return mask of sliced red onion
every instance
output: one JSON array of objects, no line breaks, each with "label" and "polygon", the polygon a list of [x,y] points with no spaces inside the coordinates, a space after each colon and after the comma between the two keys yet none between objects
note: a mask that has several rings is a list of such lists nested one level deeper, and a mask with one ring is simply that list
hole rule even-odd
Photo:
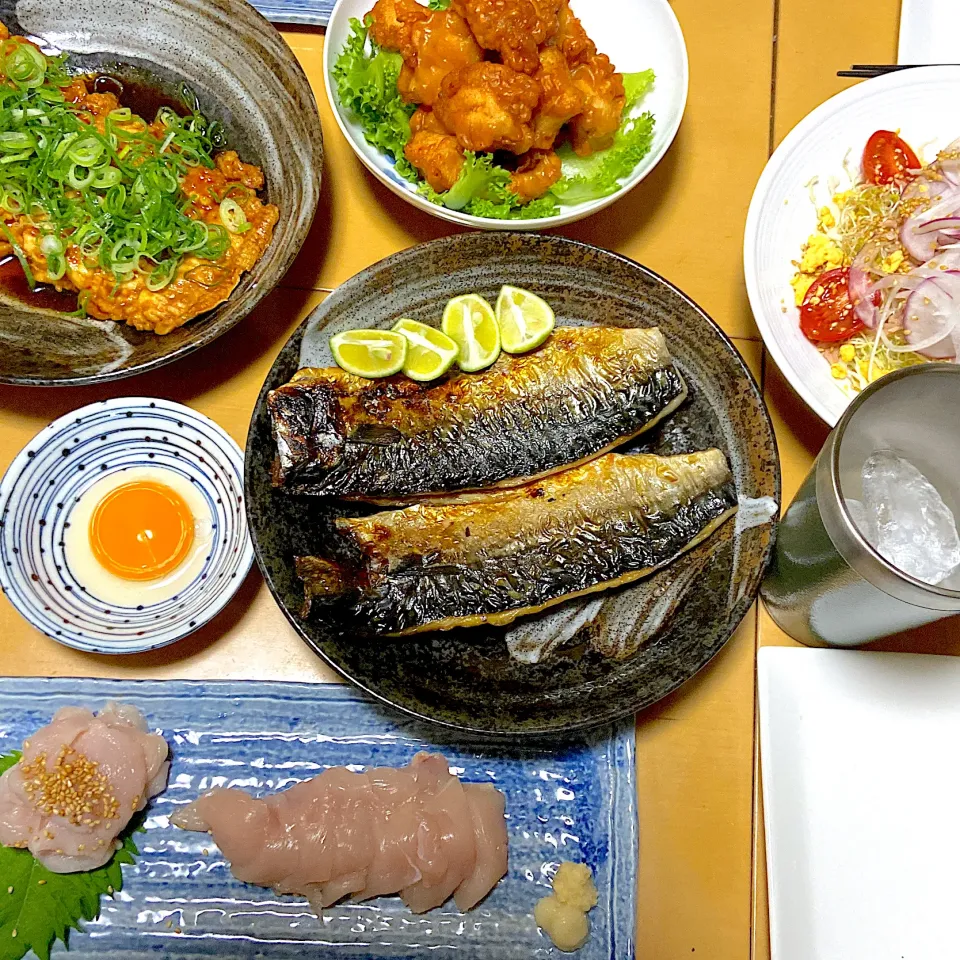
[{"label": "sliced red onion", "polygon": [[877,309],[872,299],[872,293],[870,289],[870,277],[867,271],[870,264],[874,261],[877,251],[876,244],[868,243],[861,250],[853,261],[848,272],[848,296],[853,306],[855,315],[867,327],[873,330],[877,321]]},{"label": "sliced red onion", "polygon": [[960,229],[960,218],[954,216],[929,220],[915,228],[918,234],[924,234],[941,231]]},{"label": "sliced red onion", "polygon": [[925,280],[911,295],[906,302],[903,323],[905,336],[909,345],[908,349],[933,359],[954,359],[957,355],[952,333],[960,319],[960,275],[945,275],[941,278]]},{"label": "sliced red onion", "polygon": [[934,200],[952,190],[956,186],[941,179],[933,179],[923,174],[907,184],[902,193],[902,199],[911,200],[919,198]]},{"label": "sliced red onion", "polygon": [[916,222],[914,218],[909,218],[903,224],[900,231],[900,239],[904,248],[912,258],[922,263],[932,258],[936,253],[938,245],[936,233],[922,234],[916,231]]}]

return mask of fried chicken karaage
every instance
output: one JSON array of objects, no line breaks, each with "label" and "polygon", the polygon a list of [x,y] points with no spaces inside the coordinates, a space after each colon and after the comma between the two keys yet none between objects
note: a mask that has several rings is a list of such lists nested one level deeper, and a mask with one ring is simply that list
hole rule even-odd
[{"label": "fried chicken karaage", "polygon": [[466,20],[481,46],[485,49],[497,52],[505,65],[519,72],[533,74],[538,68],[538,47],[556,34],[558,27],[557,13],[560,0],[453,0],[453,6]]},{"label": "fried chicken karaage", "polygon": [[523,156],[517,168],[511,175],[511,188],[523,202],[529,202],[543,196],[562,176],[562,167],[560,158],[554,151],[532,149]]},{"label": "fried chicken karaage", "polygon": [[438,118],[455,136],[461,146],[471,151],[489,151],[504,150],[521,155],[533,147],[534,134],[531,119],[540,100],[541,88],[535,80],[504,65],[484,61],[468,66],[448,75],[444,80],[434,109]]},{"label": "fried chicken karaage", "polygon": [[575,66],[571,72],[572,80],[584,96],[584,108],[570,122],[571,139],[574,151],[580,156],[586,157],[612,146],[615,134],[620,125],[626,98],[622,75],[617,72],[605,54],[596,54]]},{"label": "fried chicken karaage", "polygon": [[415,54],[406,58],[398,80],[398,89],[407,102],[431,105],[436,101],[444,77],[452,71],[481,60],[483,52],[473,36],[465,20],[453,11],[436,12],[426,20],[414,23],[411,29],[411,44]]},{"label": "fried chicken karaage", "polygon": [[438,192],[445,192],[453,187],[460,175],[464,162],[463,151],[455,137],[427,130],[416,132],[404,149],[404,155],[419,171],[430,186]]},{"label": "fried chicken karaage", "polygon": [[506,151],[517,156],[510,187],[524,203],[541,196],[561,177],[561,161],[552,148],[567,135],[576,153],[584,157],[611,146],[622,119],[625,102],[624,83],[607,56],[600,54],[566,0],[454,0],[447,11],[432,11],[414,0],[378,0],[372,11],[371,37],[383,49],[399,52],[405,60],[396,86],[405,101],[420,105],[410,120],[412,137],[403,152],[433,189],[443,193],[454,185],[464,165],[464,151]]},{"label": "fried chicken karaage", "polygon": [[573,80],[570,68],[563,54],[557,47],[546,46],[540,54],[540,66],[535,76],[542,90],[539,106],[534,117],[534,147],[540,150],[547,150],[552,147],[563,126],[583,110],[586,100],[585,95]]}]

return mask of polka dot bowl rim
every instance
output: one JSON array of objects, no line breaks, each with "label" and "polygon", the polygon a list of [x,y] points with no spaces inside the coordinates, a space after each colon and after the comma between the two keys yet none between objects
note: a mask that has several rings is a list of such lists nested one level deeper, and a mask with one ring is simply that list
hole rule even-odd
[{"label": "polka dot bowl rim", "polygon": [[[36,629],[63,645],[92,654],[139,654],[172,644],[208,624],[230,601],[253,565],[254,553],[248,532],[243,491],[243,452],[231,437],[212,420],[189,407],[161,398],[124,397],[94,403],[64,415],[43,428],[15,457],[0,482],[0,588],[17,611]],[[80,494],[113,472],[153,465],[174,470],[195,485],[210,509],[215,530],[211,550],[199,574],[173,598],[131,608],[103,602],[91,596],[73,574],[65,558],[63,533]]]}]

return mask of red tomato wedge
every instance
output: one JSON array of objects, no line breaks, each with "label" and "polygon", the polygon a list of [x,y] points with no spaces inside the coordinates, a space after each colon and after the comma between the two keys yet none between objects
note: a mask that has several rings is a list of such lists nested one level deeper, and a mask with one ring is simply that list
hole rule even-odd
[{"label": "red tomato wedge", "polygon": [[911,147],[894,132],[879,130],[872,134],[864,149],[862,161],[863,174],[867,182],[876,185],[907,182],[912,179],[921,166],[920,162]]},{"label": "red tomato wedge", "polygon": [[848,293],[848,270],[839,268],[826,271],[817,278],[807,291],[800,309],[800,326],[804,335],[812,342],[823,343],[845,341],[863,329],[865,325],[856,315]]}]

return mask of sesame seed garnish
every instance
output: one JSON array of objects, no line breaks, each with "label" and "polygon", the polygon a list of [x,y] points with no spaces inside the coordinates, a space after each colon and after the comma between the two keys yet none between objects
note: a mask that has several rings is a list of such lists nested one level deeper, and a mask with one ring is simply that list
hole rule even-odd
[{"label": "sesame seed garnish", "polygon": [[7,889],[7,891],[8,895],[12,895],[14,891],[14,887],[10,885]]},{"label": "sesame seed garnish", "polygon": [[44,885],[48,882],[44,879],[42,879],[38,881],[38,885]]},{"label": "sesame seed garnish", "polygon": [[[62,817],[75,826],[99,826],[101,819],[115,819],[119,812],[119,802],[111,792],[108,778],[100,771],[99,764],[65,745],[58,754],[52,771],[48,769],[46,753],[39,753],[30,762],[23,764],[22,773],[25,791],[38,809],[47,815]],[[46,839],[53,839],[53,834],[46,829]]]}]

